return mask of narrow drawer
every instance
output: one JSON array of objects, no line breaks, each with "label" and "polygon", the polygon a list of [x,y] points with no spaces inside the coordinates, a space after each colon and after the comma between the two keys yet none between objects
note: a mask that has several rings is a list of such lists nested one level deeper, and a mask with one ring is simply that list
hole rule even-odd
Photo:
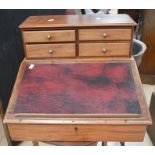
[{"label": "narrow drawer", "polygon": [[28,59],[29,58],[43,58],[47,57],[45,58],[56,57],[74,57],[75,55],[75,44],[71,43],[68,43],[64,44],[40,44],[26,45],[26,50]]},{"label": "narrow drawer", "polygon": [[95,125],[86,125],[88,124],[80,125],[65,125],[37,124],[25,124],[27,125],[21,124],[8,124],[8,127],[10,135],[12,139],[12,140],[27,141],[33,140],[40,141],[143,141],[146,128],[145,126],[139,125],[101,125],[103,124]]},{"label": "narrow drawer", "polygon": [[131,35],[132,31],[131,29],[83,29],[79,30],[79,40],[129,40],[131,39]]},{"label": "narrow drawer", "polygon": [[130,47],[130,43],[129,42],[127,43],[80,43],[79,46],[79,56],[129,56]]},{"label": "narrow drawer", "polygon": [[23,34],[24,42],[28,42],[26,43],[31,42],[56,42],[71,41],[75,41],[75,31],[73,30],[59,30],[55,31],[24,31]]}]

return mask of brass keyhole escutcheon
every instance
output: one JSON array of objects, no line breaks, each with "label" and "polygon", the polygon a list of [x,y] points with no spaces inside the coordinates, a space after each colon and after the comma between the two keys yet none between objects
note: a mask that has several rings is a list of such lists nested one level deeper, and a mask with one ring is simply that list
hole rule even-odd
[{"label": "brass keyhole escutcheon", "polygon": [[78,132],[78,127],[76,127],[74,128],[76,133]]}]

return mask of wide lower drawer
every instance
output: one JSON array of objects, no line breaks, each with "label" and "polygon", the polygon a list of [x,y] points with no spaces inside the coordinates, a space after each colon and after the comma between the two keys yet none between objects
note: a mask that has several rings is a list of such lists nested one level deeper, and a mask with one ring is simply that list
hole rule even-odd
[{"label": "wide lower drawer", "polygon": [[144,136],[146,128],[145,126],[137,125],[86,125],[62,125],[53,125],[41,124],[43,125],[35,124],[8,124],[8,127],[10,135],[12,140],[27,141],[56,141],[143,141]]},{"label": "wide lower drawer", "polygon": [[79,31],[79,40],[130,40],[132,36],[131,37],[132,31],[131,29],[82,29],[80,30]]},{"label": "wide lower drawer", "polygon": [[68,43],[64,44],[40,44],[26,45],[26,54],[28,58],[44,58],[48,57],[46,58],[57,57],[74,57],[76,52],[75,51],[75,44],[71,43]]},{"label": "wide lower drawer", "polygon": [[129,56],[130,47],[130,43],[128,42],[126,43],[80,43],[79,46],[79,56]]},{"label": "wide lower drawer", "polygon": [[25,31],[23,32],[23,36],[24,42],[28,42],[26,43],[31,42],[55,42],[70,41],[75,41],[75,31],[73,30],[57,30],[55,31]]}]

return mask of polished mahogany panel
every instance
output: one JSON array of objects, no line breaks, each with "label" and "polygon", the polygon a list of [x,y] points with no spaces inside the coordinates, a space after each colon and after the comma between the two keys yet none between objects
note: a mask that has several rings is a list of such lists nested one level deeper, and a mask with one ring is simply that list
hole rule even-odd
[{"label": "polished mahogany panel", "polygon": [[109,63],[74,63],[52,64],[44,64],[26,65],[25,71],[20,87],[14,111],[14,113],[30,113],[53,114],[140,114],[141,112],[139,103],[136,91],[130,63],[114,62]]}]

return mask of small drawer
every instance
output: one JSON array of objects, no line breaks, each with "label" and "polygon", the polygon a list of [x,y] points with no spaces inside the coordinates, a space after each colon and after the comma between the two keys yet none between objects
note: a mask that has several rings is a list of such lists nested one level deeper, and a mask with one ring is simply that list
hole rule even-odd
[{"label": "small drawer", "polygon": [[76,55],[75,48],[75,44],[71,43],[67,43],[65,44],[40,44],[26,45],[26,50],[28,59],[29,58],[43,58],[60,57],[74,57]]},{"label": "small drawer", "polygon": [[132,30],[130,29],[83,29],[79,30],[79,40],[130,40],[132,36],[131,37]]},{"label": "small drawer", "polygon": [[80,43],[79,46],[79,56],[129,56],[130,47],[130,43],[129,42],[127,43]]},{"label": "small drawer", "polygon": [[23,34],[24,42],[30,43],[31,42],[56,42],[71,41],[75,41],[75,31],[73,30],[58,30],[56,31],[24,31]]}]

